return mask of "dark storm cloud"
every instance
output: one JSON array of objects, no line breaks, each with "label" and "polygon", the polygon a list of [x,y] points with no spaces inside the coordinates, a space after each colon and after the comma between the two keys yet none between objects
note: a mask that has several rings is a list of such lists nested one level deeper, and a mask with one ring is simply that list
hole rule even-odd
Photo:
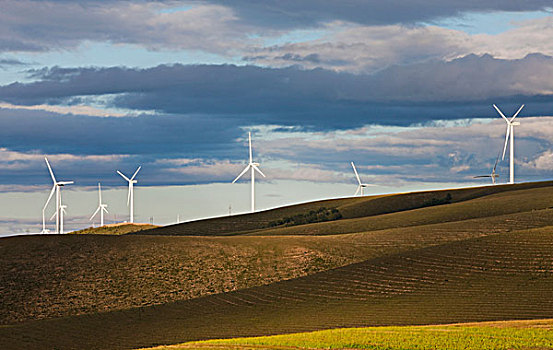
[{"label": "dark storm cloud", "polygon": [[159,115],[155,116],[145,115],[134,117],[97,117],[66,115],[43,111],[0,109],[0,137],[3,146],[15,151],[24,152],[36,150],[46,153],[67,153],[79,155],[134,154],[146,155],[161,154],[168,156],[175,154],[204,156],[208,154],[213,156],[222,155],[228,156],[227,150],[230,143],[244,133],[224,119],[212,116],[199,118],[192,116],[173,116]]},{"label": "dark storm cloud", "polygon": [[267,1],[245,0],[224,1],[220,0],[210,0],[211,3],[220,4],[235,9],[241,18],[246,21],[261,26],[286,27],[303,27],[335,20],[339,20],[357,23],[365,25],[375,25],[425,22],[444,18],[457,16],[470,12],[517,11],[533,11],[551,8],[552,4],[550,0],[531,0],[527,1],[511,0],[492,0],[488,1],[474,0],[434,0],[416,1],[394,0],[383,1],[379,0],[306,0],[302,1],[292,0],[271,0]]},{"label": "dark storm cloud", "polygon": [[519,60],[504,60],[472,55],[449,62],[429,62],[405,66],[394,66],[372,75],[357,75],[320,69],[306,70],[291,67],[278,69],[249,66],[240,67],[231,65],[163,66],[146,69],[114,68],[54,68],[30,72],[38,81],[30,83],[14,83],[0,87],[0,100],[16,104],[42,104],[77,103],[83,100],[109,97],[107,106],[139,110],[153,110],[163,114],[194,116],[191,120],[207,122],[207,116],[214,116],[238,126],[261,124],[297,126],[319,129],[346,128],[369,124],[406,125],[428,122],[437,119],[449,119],[488,116],[491,103],[505,103],[508,108],[524,102],[530,104],[524,113],[540,114],[549,112],[553,99],[553,58],[535,54]]}]

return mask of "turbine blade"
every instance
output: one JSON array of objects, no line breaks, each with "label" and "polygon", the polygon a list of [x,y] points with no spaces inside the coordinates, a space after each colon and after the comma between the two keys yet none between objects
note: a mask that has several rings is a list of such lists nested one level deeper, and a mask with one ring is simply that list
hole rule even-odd
[{"label": "turbine blade", "polygon": [[43,159],[45,159],[47,166],[49,170],[49,172],[54,183],[56,183],[57,182],[51,167],[46,157]]},{"label": "turbine blade", "polygon": [[508,124],[506,134],[505,142],[503,151],[502,160],[504,160],[505,155],[508,142],[508,140],[510,133],[510,124]]},{"label": "turbine blade", "polygon": [[130,204],[130,200],[132,188],[132,182],[129,182],[128,194],[127,205],[128,207]]},{"label": "turbine blade", "polygon": [[124,175],[124,174],[119,171],[117,171],[118,174],[123,177],[126,181],[130,181],[131,180]]},{"label": "turbine blade", "polygon": [[496,110],[501,116],[504,120],[505,119],[508,123],[509,121],[504,115],[498,107],[494,104],[493,105],[493,106]]},{"label": "turbine blade", "polygon": [[57,215],[57,211],[55,212],[54,213],[50,219],[50,221],[54,219],[54,217],[58,216]]},{"label": "turbine blade", "polygon": [[57,183],[60,185],[67,185],[74,184],[74,181],[62,181]]},{"label": "turbine blade", "polygon": [[477,176],[472,177],[474,178],[482,178],[493,177],[490,175],[481,175]]},{"label": "turbine blade", "polygon": [[102,209],[106,212],[104,213],[108,213],[109,215],[108,209],[107,211],[106,207],[102,207]]},{"label": "turbine blade", "polygon": [[98,182],[99,197],[99,203],[101,206],[102,202],[101,189],[101,187],[100,182],[99,184]]},{"label": "turbine blade", "polygon": [[93,213],[89,220],[90,222],[94,217],[97,213],[98,213],[101,208],[102,207],[98,207],[94,213],[94,215]]},{"label": "turbine blade", "polygon": [[498,155],[495,162],[494,166],[492,170],[492,174],[494,174],[499,160],[499,153]]},{"label": "turbine blade", "polygon": [[251,165],[247,165],[245,169],[231,182],[234,183],[242,176],[248,171]]},{"label": "turbine blade", "polygon": [[253,162],[252,149],[251,136],[251,132],[248,133],[249,137],[249,162],[251,163]]},{"label": "turbine blade", "polygon": [[361,190],[361,186],[360,184],[357,188],[356,193],[355,191],[354,196],[356,196],[359,192]]},{"label": "turbine blade", "polygon": [[45,205],[44,204],[43,210],[45,210],[54,193],[56,189],[56,185],[55,184],[52,188],[52,189],[48,198]]},{"label": "turbine blade", "polygon": [[524,107],[525,106],[524,103],[510,120],[511,123],[518,115]]},{"label": "turbine blade", "polygon": [[353,168],[355,174],[358,182],[359,184],[360,185],[361,185],[361,181],[355,166],[353,161],[352,163],[351,161],[351,164]]},{"label": "turbine blade", "polygon": [[266,177],[264,173],[263,175],[263,172],[255,165],[251,166],[260,174],[264,177]]},{"label": "turbine blade", "polygon": [[142,166],[139,166],[133,175],[130,180],[134,180],[134,179],[139,171],[140,171],[141,167]]}]

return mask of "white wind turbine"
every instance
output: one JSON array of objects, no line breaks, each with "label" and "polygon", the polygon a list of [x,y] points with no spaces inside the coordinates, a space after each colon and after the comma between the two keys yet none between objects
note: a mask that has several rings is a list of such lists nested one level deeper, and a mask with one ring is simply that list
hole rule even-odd
[{"label": "white wind turbine", "polygon": [[503,153],[502,160],[504,159],[507,146],[507,144],[509,141],[509,135],[510,137],[510,183],[513,184],[514,182],[514,127],[521,124],[518,122],[514,122],[514,120],[518,115],[523,108],[524,108],[524,104],[520,107],[516,113],[510,119],[506,118],[499,108],[494,104],[493,106],[496,110],[506,122],[507,124],[506,136],[505,141]]},{"label": "white wind turbine", "polygon": [[492,170],[492,173],[489,175],[482,175],[472,177],[474,178],[491,178],[493,186],[494,185],[496,184],[496,178],[500,176],[495,173],[495,172],[499,159],[499,153],[496,159],[496,161]]},{"label": "white wind turbine", "polygon": [[130,223],[134,223],[134,186],[137,182],[138,181],[134,179],[141,168],[141,166],[139,166],[133,175],[130,179],[118,170],[117,173],[122,177],[128,182],[129,189],[128,190],[128,197],[127,204],[130,208],[130,217],[129,221]]},{"label": "white wind turbine", "polygon": [[261,171],[258,167],[261,164],[253,162],[252,149],[251,136],[251,132],[249,132],[249,162],[245,169],[236,177],[232,183],[234,183],[249,170],[251,169],[251,212],[253,213],[255,210],[255,171],[259,172],[263,177],[266,177]]},{"label": "white wind turbine", "polygon": [[362,183],[359,176],[355,166],[354,163],[355,162],[351,162],[352,167],[356,176],[358,182],[358,186],[356,191],[354,195],[355,197],[360,191],[360,195],[362,196],[364,195],[364,191],[362,190],[366,187],[372,186],[376,186],[371,184],[366,184]]},{"label": "white wind turbine", "polygon": [[104,226],[104,212],[107,213],[108,213],[106,204],[102,204],[101,185],[102,184],[98,183],[99,199],[99,205],[98,207],[92,216],[91,215],[90,221],[91,221],[99,211],[100,215],[100,225],[101,227]]},{"label": "white wind turbine", "polygon": [[[66,212],[66,210],[64,210],[68,207],[65,205],[60,205],[59,215],[60,221],[60,232],[58,233],[63,234],[64,232],[64,215]],[[57,211],[56,213],[54,213],[50,219],[51,220],[55,217],[59,216]]]},{"label": "white wind turbine", "polygon": [[45,226],[44,215],[44,211],[49,203],[55,191],[56,194],[56,211],[52,217],[56,216],[56,234],[63,233],[63,213],[59,214],[62,210],[61,187],[75,183],[72,181],[57,181],[55,177],[51,167],[46,157],[45,156],[45,160],[49,170],[51,177],[53,181],[53,186],[49,196],[45,205],[43,209],[43,231],[46,231]]}]

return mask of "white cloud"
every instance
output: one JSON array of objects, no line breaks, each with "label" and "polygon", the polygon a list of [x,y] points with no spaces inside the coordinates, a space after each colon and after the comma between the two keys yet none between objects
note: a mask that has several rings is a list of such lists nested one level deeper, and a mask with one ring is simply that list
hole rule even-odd
[{"label": "white cloud", "polygon": [[[430,25],[426,26],[409,26],[397,25],[375,26],[363,26],[340,22],[326,23],[328,35],[318,39],[254,49],[245,57],[250,61],[271,66],[287,66],[293,64],[308,68],[322,68],[359,73],[372,73],[392,65],[410,64],[432,60],[446,61],[472,54],[480,55],[489,54],[496,58],[509,59],[520,59],[532,53],[540,53],[553,56],[553,43],[550,39],[553,35],[553,16],[517,22],[516,27],[500,34],[468,34],[462,31]],[[534,93],[552,93],[551,86],[537,76]]]},{"label": "white cloud", "polygon": [[84,41],[137,45],[153,50],[177,50],[181,49],[198,50],[222,54],[227,54],[244,45],[245,41],[251,43],[257,40],[248,36],[255,33],[255,28],[238,22],[233,10],[224,6],[203,3],[181,9],[175,2],[129,2],[125,1],[115,2],[64,2],[17,0],[3,1],[0,17],[0,50],[13,52],[62,50],[75,48]]},{"label": "white cloud", "polygon": [[0,102],[0,109],[13,109],[30,110],[45,111],[63,114],[84,115],[88,116],[111,117],[118,117],[127,116],[128,114],[118,112],[108,109],[98,108],[90,106],[82,105],[69,106],[51,105],[47,105],[43,104],[39,105],[32,105],[28,106],[22,105],[15,105],[13,104]]}]

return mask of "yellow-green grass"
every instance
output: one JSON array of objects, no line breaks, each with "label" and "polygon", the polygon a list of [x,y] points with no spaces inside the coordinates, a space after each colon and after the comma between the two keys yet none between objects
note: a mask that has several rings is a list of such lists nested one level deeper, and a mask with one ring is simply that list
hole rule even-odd
[{"label": "yellow-green grass", "polygon": [[553,227],[543,227],[535,229],[506,232],[389,254],[346,266],[272,284],[154,306],[78,316],[32,321],[0,328],[0,348],[11,349],[48,347],[62,349],[80,348],[123,349],[182,343],[188,341],[281,334],[337,328],[436,324],[496,320],[549,318],[553,312]]},{"label": "yellow-green grass", "polygon": [[396,350],[419,349],[477,350],[508,349],[553,349],[553,319],[543,320],[490,322],[463,324],[418,326],[346,328],[272,336],[213,340],[150,348],[148,350],[232,349],[240,350],[249,349],[379,349]]},{"label": "yellow-green grass", "polygon": [[156,225],[146,224],[141,224],[119,223],[117,224],[110,224],[99,227],[91,227],[84,229],[76,231],[69,232],[69,234],[90,234],[113,235],[120,235],[152,229],[160,227]]},{"label": "yellow-green grass", "polygon": [[[511,185],[491,186],[435,191],[418,192],[401,194],[347,198],[314,202],[285,207],[249,214],[203,220],[169,226],[141,232],[138,234],[157,235],[269,235],[322,235],[361,232],[389,228],[456,221],[480,217],[486,217],[548,208],[553,206],[553,182],[539,182]],[[271,222],[299,214],[303,214],[323,208],[337,208],[343,217],[339,220],[288,227],[269,227]],[[445,200],[449,195],[451,204],[429,205]],[[508,205],[514,201],[518,205]]]}]

